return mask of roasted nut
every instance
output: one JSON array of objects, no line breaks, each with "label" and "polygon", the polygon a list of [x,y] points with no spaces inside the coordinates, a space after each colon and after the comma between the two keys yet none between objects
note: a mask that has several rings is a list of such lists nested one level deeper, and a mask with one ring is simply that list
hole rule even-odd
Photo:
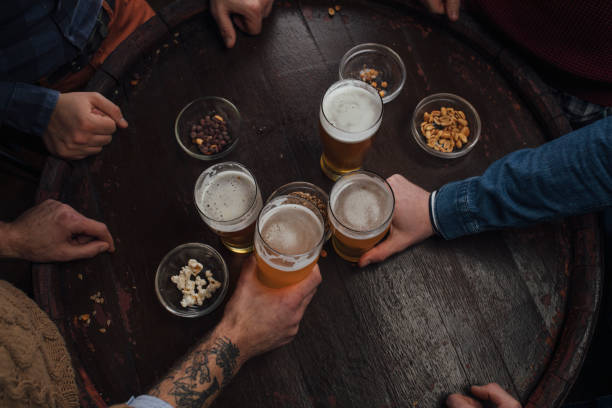
[{"label": "roasted nut", "polygon": [[443,152],[451,152],[456,148],[462,148],[467,142],[470,131],[464,112],[450,107],[443,107],[438,110],[434,110],[430,112],[424,112],[423,117],[423,122],[420,123],[421,132],[426,139],[429,147],[435,150]]}]

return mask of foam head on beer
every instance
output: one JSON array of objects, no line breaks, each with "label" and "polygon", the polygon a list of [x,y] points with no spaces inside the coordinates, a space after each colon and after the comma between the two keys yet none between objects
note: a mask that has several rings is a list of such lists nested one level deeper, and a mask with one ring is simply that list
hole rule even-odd
[{"label": "foam head on beer", "polygon": [[272,287],[281,287],[296,283],[302,280],[311,273],[318,259],[324,236],[324,222],[319,210],[306,200],[291,196],[280,196],[275,198],[266,205],[261,212],[257,224],[255,238],[255,249],[259,280],[266,285]]},{"label": "foam head on beer", "polygon": [[201,209],[205,216],[216,221],[229,221],[237,218],[246,213],[252,204],[256,194],[256,187],[254,181],[250,178],[239,172],[230,170],[218,174],[209,180],[203,188],[201,192]]},{"label": "foam head on beer", "polygon": [[263,205],[260,192],[253,176],[245,167],[238,163],[230,162],[224,162],[210,167],[201,174],[196,183],[194,194],[196,205],[202,218],[209,227],[219,236],[226,247],[235,252],[242,253],[250,252],[253,248],[253,235],[257,216]]},{"label": "foam head on beer", "polygon": [[377,130],[379,125],[383,107],[381,100],[378,94],[367,88],[370,86],[360,81],[348,80],[329,89],[323,99],[321,107],[321,124],[326,132],[333,138],[346,143],[357,143],[373,135]]},{"label": "foam head on beer", "polygon": [[[394,199],[384,182],[368,175],[363,174],[340,180],[334,188],[332,200],[331,204],[334,217],[343,225],[354,231],[363,232],[374,231],[385,224],[393,212],[394,203]],[[367,238],[367,236],[360,235],[361,238]]]},{"label": "foam head on beer", "polygon": [[277,207],[263,215],[260,221],[260,233],[262,238],[268,246],[278,253],[286,255],[297,255],[306,253],[315,247],[321,239],[323,233],[324,227],[314,213],[308,208],[300,204],[287,204],[283,206]]}]

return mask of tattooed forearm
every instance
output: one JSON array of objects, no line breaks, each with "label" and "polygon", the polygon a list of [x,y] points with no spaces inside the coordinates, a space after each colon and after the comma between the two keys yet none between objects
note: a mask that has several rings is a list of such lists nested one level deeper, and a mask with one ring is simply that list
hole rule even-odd
[{"label": "tattooed forearm", "polygon": [[239,348],[226,337],[219,337],[190,352],[183,361],[160,383],[149,392],[150,394],[175,404],[177,407],[198,408],[206,406],[212,402],[222,387],[228,385],[238,366]]},{"label": "tattooed forearm", "polygon": [[231,342],[228,338],[219,339],[215,342],[215,346],[211,350],[211,354],[216,355],[216,364],[223,369],[223,376],[222,387],[224,387],[228,384],[232,377],[237,364],[237,359],[240,355],[238,347]]}]

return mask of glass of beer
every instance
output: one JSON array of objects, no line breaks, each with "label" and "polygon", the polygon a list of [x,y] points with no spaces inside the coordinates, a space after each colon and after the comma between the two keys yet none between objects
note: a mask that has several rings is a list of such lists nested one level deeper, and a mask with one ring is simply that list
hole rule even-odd
[{"label": "glass of beer", "polygon": [[201,217],[208,226],[218,235],[225,246],[232,251],[238,253],[247,253],[253,251],[253,238],[256,220],[263,204],[260,190],[254,177],[247,168],[237,162],[224,162],[209,167],[200,175],[195,184],[194,195],[196,206]]},{"label": "glass of beer", "polygon": [[375,246],[385,235],[389,228],[394,210],[395,200],[393,192],[386,180],[374,173],[362,170],[347,174],[338,179],[332,188],[328,207],[329,217],[333,231],[332,243],[338,255],[351,262],[357,262],[364,253]]},{"label": "glass of beer", "polygon": [[324,221],[321,214],[315,206],[308,201],[294,196],[281,195],[268,202],[261,212],[257,221],[255,236],[255,249],[258,277],[263,284],[269,287],[278,288],[294,284],[303,280],[311,273],[318,259],[324,239]]},{"label": "glass of beer", "polygon": [[320,160],[320,164],[323,171],[329,178],[335,181],[342,175],[357,170],[361,168],[366,154],[372,143],[373,137],[381,125],[383,112],[383,102],[376,89],[363,81],[351,79],[335,82],[326,92],[321,102],[320,109],[320,135],[323,146],[323,153]]}]

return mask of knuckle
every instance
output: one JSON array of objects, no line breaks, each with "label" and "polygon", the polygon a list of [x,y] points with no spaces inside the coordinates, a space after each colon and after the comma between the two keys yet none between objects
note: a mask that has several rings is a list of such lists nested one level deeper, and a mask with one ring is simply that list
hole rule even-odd
[{"label": "knuckle", "polygon": [[121,111],[119,107],[116,105],[114,103],[110,109],[110,111],[111,115],[116,116],[121,116]]},{"label": "knuckle", "polygon": [[246,1],[245,5],[246,9],[247,12],[257,17],[261,14],[262,8],[262,7],[261,3],[257,0],[248,0],[250,1]]},{"label": "knuckle", "polygon": [[[87,143],[88,139],[84,134],[80,133],[73,136],[73,143],[77,145],[82,145]],[[84,128],[82,129],[87,130],[86,128],[89,127],[86,125],[82,127]]]}]

